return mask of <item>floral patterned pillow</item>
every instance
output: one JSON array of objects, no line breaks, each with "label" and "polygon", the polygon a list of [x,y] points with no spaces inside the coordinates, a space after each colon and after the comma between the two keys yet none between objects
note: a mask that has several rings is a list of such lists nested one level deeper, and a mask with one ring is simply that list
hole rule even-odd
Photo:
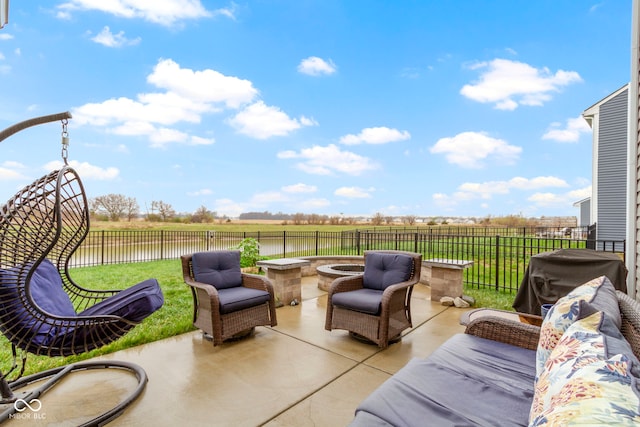
[{"label": "floral patterned pillow", "polygon": [[640,421],[640,392],[638,388],[638,379],[640,364],[614,323],[602,312],[597,312],[576,322],[569,327],[552,352],[545,365],[545,369],[536,383],[534,398],[530,414],[530,427],[549,425],[596,425],[637,426]]},{"label": "floral patterned pillow", "polygon": [[596,311],[604,311],[607,315],[619,328],[621,323],[621,319],[615,289],[609,279],[605,276],[600,276],[576,288],[564,297],[560,298],[550,310],[542,323],[536,355],[536,378],[541,376],[547,359],[568,327],[576,321],[589,315]]}]

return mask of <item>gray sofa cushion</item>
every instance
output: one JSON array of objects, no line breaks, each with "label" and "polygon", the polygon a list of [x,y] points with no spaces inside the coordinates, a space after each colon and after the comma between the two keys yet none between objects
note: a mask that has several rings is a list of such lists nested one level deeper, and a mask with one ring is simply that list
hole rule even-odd
[{"label": "gray sofa cushion", "polygon": [[529,412],[532,403],[535,372],[535,351],[465,334],[458,334],[447,341],[426,359],[414,359],[384,383],[358,406],[351,426],[393,425],[397,427],[406,426],[510,426],[527,425]]}]

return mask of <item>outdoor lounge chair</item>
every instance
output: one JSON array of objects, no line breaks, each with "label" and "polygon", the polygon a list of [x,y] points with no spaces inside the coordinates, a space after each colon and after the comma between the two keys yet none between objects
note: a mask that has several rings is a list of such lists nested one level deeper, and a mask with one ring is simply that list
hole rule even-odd
[{"label": "outdoor lounge chair", "polygon": [[364,338],[384,348],[399,338],[402,331],[412,326],[410,307],[410,299],[414,285],[419,281],[422,263],[422,254],[400,251],[365,251],[364,256],[365,265],[363,274],[338,278],[332,282],[328,294],[325,329],[330,331],[334,329],[348,330],[355,338]]},{"label": "outdoor lounge chair", "polygon": [[208,251],[181,256],[184,282],[191,287],[194,303],[193,324],[204,332],[206,338],[212,338],[214,346],[220,345],[226,340],[243,337],[251,333],[256,326],[276,326],[277,322],[276,318],[275,301],[273,285],[266,277],[254,274],[242,273],[240,266],[240,251]]}]

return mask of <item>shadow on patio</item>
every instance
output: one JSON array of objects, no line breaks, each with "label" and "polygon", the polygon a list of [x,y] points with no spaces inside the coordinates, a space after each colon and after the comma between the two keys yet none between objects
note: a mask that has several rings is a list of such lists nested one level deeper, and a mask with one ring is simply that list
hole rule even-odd
[{"label": "shadow on patio", "polygon": [[[355,408],[366,396],[414,357],[424,358],[451,336],[464,330],[459,321],[463,310],[430,302],[430,288],[422,284],[415,285],[412,300],[413,328],[405,331],[401,341],[384,350],[352,339],[345,330],[328,332],[324,328],[327,293],[317,288],[317,276],[303,277],[302,305],[277,308],[278,327],[257,327],[253,337],[215,347],[197,331],[104,356],[99,359],[128,361],[138,364],[146,370],[150,381],[141,397],[108,426],[174,426],[183,423],[188,425],[285,426],[336,426],[348,424],[353,417]],[[7,425],[77,425],[112,407],[135,386],[135,380],[126,373],[99,370],[75,373],[42,397],[42,408],[38,413],[11,420]]]}]

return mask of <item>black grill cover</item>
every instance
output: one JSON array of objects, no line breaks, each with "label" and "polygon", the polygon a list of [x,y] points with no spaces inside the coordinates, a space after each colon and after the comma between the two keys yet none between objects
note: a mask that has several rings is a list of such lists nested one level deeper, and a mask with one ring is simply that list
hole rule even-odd
[{"label": "black grill cover", "polygon": [[626,279],[627,271],[623,261],[617,254],[587,249],[561,249],[550,252],[542,253],[532,256],[512,306],[518,312],[540,315],[541,304],[554,303],[575,288],[586,282],[603,275],[607,276],[611,281],[616,289],[626,292]]}]

